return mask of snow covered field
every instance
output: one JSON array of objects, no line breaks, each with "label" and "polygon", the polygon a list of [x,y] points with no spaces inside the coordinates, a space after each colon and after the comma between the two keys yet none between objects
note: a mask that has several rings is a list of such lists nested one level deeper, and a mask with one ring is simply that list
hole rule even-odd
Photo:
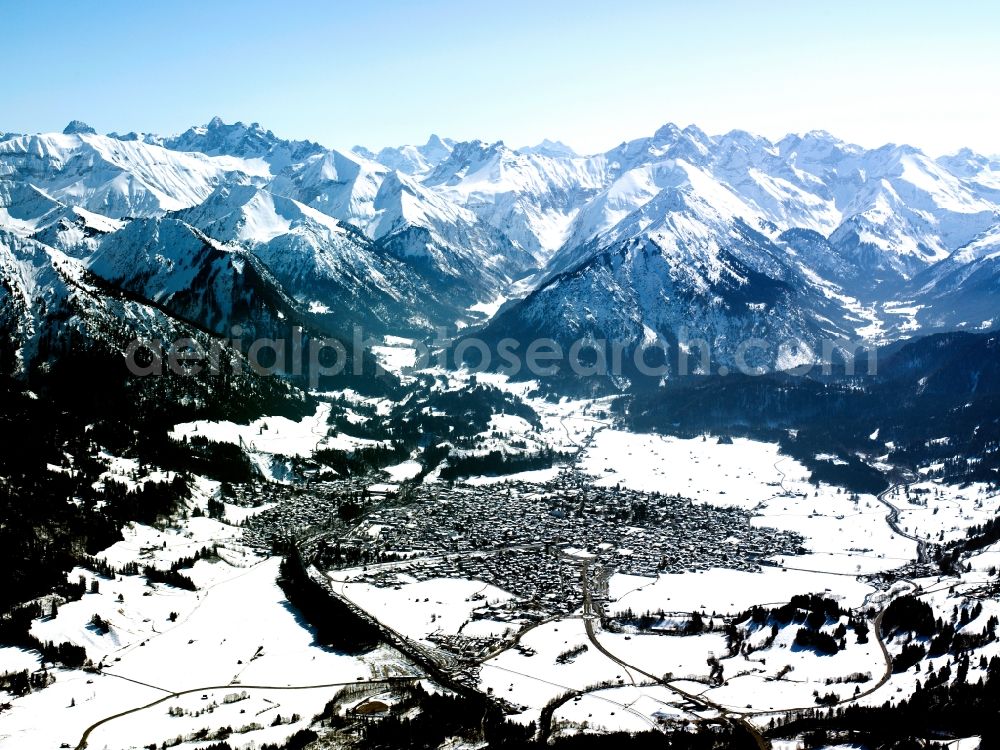
[{"label": "snow covered field", "polygon": [[209,421],[203,420],[176,425],[170,435],[177,440],[199,435],[211,441],[244,445],[247,450],[261,454],[308,457],[320,449],[348,450],[379,444],[374,441],[342,434],[330,435],[329,419],[331,411],[330,403],[321,402],[313,416],[294,421],[282,416],[271,416],[259,418],[246,426],[227,421]]},{"label": "snow covered field", "polygon": [[[477,382],[487,384],[523,399],[537,413],[542,426],[537,432],[517,417],[498,415],[496,426],[509,433],[509,438],[545,445],[559,451],[568,451],[577,449],[594,433],[611,425],[612,421],[609,415],[611,398],[591,399],[574,399],[563,397],[555,401],[537,397],[538,383],[534,381],[512,381],[504,374],[484,372],[474,374]],[[467,370],[450,371],[437,368],[429,368],[423,372],[435,375],[450,389],[458,388],[469,382],[471,375]]]},{"label": "snow covered field", "polygon": [[632,433],[615,429],[606,429],[598,433],[579,461],[579,469],[595,477],[595,484],[602,486],[620,485],[639,491],[688,496],[704,502],[752,509],[781,491],[780,481],[784,472],[786,483],[804,483],[809,475],[803,466],[779,454],[778,445],[738,438],[730,444],[722,444],[714,437],[686,439],[656,435]]},{"label": "snow covered field", "polygon": [[617,731],[647,731],[661,720],[693,720],[694,715],[676,707],[678,695],[666,687],[654,685],[633,686],[628,685],[589,692],[560,706],[553,714],[553,735],[566,736],[578,733],[593,733]]},{"label": "snow covered field", "polygon": [[389,475],[392,480],[397,482],[413,478],[420,472],[422,467],[420,463],[412,460],[408,460],[392,466],[385,467],[383,470]]},{"label": "snow covered field", "polygon": [[[582,618],[565,618],[542,624],[525,633],[519,642],[524,650],[510,649],[483,664],[480,687],[521,707],[521,711],[511,718],[523,723],[537,721],[540,710],[550,701],[568,692],[580,691],[602,685],[635,685],[649,682],[647,678],[612,661],[589,643]],[[680,638],[654,635],[628,636],[622,634],[600,633],[601,644],[617,656],[653,674],[708,677],[706,655],[724,650],[724,637],[717,633]],[[560,655],[583,646],[587,649],[561,663]],[[635,714],[623,715],[626,720],[636,720]],[[622,701],[611,702],[611,710]],[[639,719],[647,729],[650,722]]]},{"label": "snow covered field", "polygon": [[406,580],[406,576],[400,576],[400,585],[391,587],[378,587],[362,582],[350,582],[351,574],[346,571],[337,571],[329,574],[339,592],[398,633],[433,646],[427,637],[432,634],[458,634],[471,619],[471,612],[486,603],[505,602],[512,598],[511,594],[481,581],[451,578],[441,578],[422,581]]},{"label": "snow covered field", "polygon": [[808,554],[776,561],[786,567],[822,573],[853,575],[895,569],[916,557],[916,543],[893,532],[884,520],[888,509],[871,495],[861,495],[855,503],[848,492],[822,483],[818,487],[808,482],[808,471],[801,463],[780,454],[776,444],[737,438],[730,444],[720,444],[716,437],[685,439],[607,429],[597,432],[578,463],[580,469],[594,476],[596,484],[687,496],[714,505],[740,507],[752,511],[754,525],[797,532],[805,538]]},{"label": "snow covered field", "polygon": [[781,558],[778,562],[791,569],[855,575],[895,569],[916,558],[917,547],[916,543],[894,532],[885,521],[887,509],[871,495],[861,495],[857,502],[852,502],[849,495],[827,486],[822,486],[805,497],[776,497],[758,510],[753,522],[757,525],[798,532],[805,538],[808,554]]},{"label": "snow covered field", "polygon": [[960,488],[933,481],[925,481],[894,489],[886,498],[900,510],[899,523],[903,530],[918,537],[936,542],[947,542],[964,537],[969,527],[983,524],[997,515],[1000,510],[1000,493],[990,491],[989,486],[979,483]]},{"label": "snow covered field", "polygon": [[[96,578],[99,590],[60,607],[56,617],[36,620],[31,632],[41,640],[67,641],[84,646],[91,661],[105,665],[101,673],[55,669],[56,680],[50,687],[17,699],[0,723],[0,748],[57,747],[65,741],[75,747],[85,728],[108,716],[135,709],[184,691],[195,691],[114,720],[96,729],[88,742],[91,748],[123,748],[167,740],[208,727],[251,725],[257,712],[268,710],[258,722],[268,729],[234,736],[229,743],[239,748],[280,741],[305,726],[338,689],[314,687],[418,673],[399,654],[385,647],[356,658],[315,645],[312,634],[286,600],[276,581],[279,559],[254,557],[234,545],[221,551],[225,559],[201,560],[184,572],[198,585],[197,592],[146,582],[143,576],[119,576],[112,581],[79,568],[70,574],[71,581],[82,575],[88,586]],[[191,518],[174,531],[160,531],[139,525],[126,530],[126,539],[103,552],[102,557],[116,566],[132,561],[163,567],[213,541],[230,541],[235,530],[209,518]],[[5,648],[0,654],[0,671],[34,667],[38,658],[31,652]],[[169,716],[168,707],[184,708],[195,712],[217,703],[211,716]],[[307,722],[270,728],[274,715],[289,717],[296,712]],[[224,706],[225,696],[248,690],[248,700]],[[97,614],[110,628],[104,633],[90,623]],[[60,722],[39,722],[37,717],[59,715]]]},{"label": "snow covered field", "polygon": [[413,340],[399,337],[387,336],[383,344],[371,346],[371,350],[377,359],[380,366],[386,370],[395,374],[401,378],[403,382],[407,382],[406,370],[416,365],[417,355]]},{"label": "snow covered field", "polygon": [[744,611],[756,604],[779,604],[789,601],[795,594],[814,593],[839,600],[844,607],[858,607],[874,589],[850,576],[807,572],[768,567],[757,573],[720,569],[678,574],[664,574],[656,579],[620,574],[613,575],[610,580],[608,610],[613,613],[630,608],[635,614],[662,609],[666,612],[692,612],[734,614]]}]

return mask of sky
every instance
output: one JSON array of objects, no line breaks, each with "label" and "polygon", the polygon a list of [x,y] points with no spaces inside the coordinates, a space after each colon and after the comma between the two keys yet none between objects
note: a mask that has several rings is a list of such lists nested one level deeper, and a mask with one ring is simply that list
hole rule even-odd
[{"label": "sky", "polygon": [[509,0],[505,2],[278,2],[206,0],[150,3],[107,0],[97,3],[0,0],[0,60],[6,73],[0,100],[0,132],[59,132],[71,118],[85,121],[100,131],[176,133],[220,115],[224,121],[258,122],[283,137],[307,138],[335,148],[423,143],[431,132],[457,139],[502,140],[514,148],[556,138],[587,154],[605,150],[625,140],[650,134],[667,121],[717,134],[738,128],[771,137],[818,128],[870,148],[889,142],[914,144],[936,155],[967,146],[984,153],[1000,154],[1000,2],[809,2],[617,1]]}]

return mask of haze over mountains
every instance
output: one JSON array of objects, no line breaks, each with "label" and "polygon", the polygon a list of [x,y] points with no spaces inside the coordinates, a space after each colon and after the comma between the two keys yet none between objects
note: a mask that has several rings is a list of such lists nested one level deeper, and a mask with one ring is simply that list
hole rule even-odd
[{"label": "haze over mountains", "polygon": [[[613,339],[633,348],[655,337],[676,345],[681,329],[712,344],[715,361],[731,363],[739,340],[799,341],[794,354],[776,349],[758,354],[760,365],[783,368],[815,357],[824,338],[881,343],[930,331],[992,329],[1000,306],[1000,160],[964,150],[937,160],[905,144],[866,150],[819,131],[773,141],[740,131],[712,137],[695,127],[663,126],[649,137],[626,142],[605,153],[581,156],[556,140],[515,150],[502,143],[458,142],[433,136],[424,144],[344,153],[306,141],[285,141],[259,125],[226,124],[217,118],[172,138],[148,134],[102,135],[75,121],[62,133],[0,136],[0,324],[10,342],[2,358],[3,371],[27,373],[69,345],[63,330],[68,322],[86,340],[100,339],[113,347],[158,327],[193,325],[206,334],[226,336],[234,325],[247,326],[246,335],[282,335],[295,323],[312,333],[347,337],[356,323],[372,334],[427,335],[440,326],[463,328],[485,322],[486,338],[545,336],[560,340]],[[507,301],[489,322],[482,313]]]}]

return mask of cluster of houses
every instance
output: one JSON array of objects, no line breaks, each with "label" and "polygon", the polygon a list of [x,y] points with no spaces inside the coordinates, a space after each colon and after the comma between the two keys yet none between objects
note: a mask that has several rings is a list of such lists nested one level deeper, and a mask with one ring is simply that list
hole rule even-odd
[{"label": "cluster of houses", "polygon": [[331,567],[364,567],[361,578],[376,585],[391,586],[400,572],[419,580],[453,577],[480,579],[514,594],[522,603],[541,612],[564,613],[579,608],[582,600],[581,561],[593,568],[645,576],[719,567],[754,571],[764,557],[801,553],[801,538],[793,533],[752,526],[747,511],[701,504],[680,496],[643,493],[619,487],[594,487],[588,477],[570,468],[544,484],[512,481],[486,485],[423,484],[409,490],[406,501],[376,504],[359,522],[336,534],[337,560]]},{"label": "cluster of houses", "polygon": [[248,546],[268,550],[282,540],[301,536],[311,530],[346,529],[368,510],[393,496],[394,485],[372,485],[371,480],[364,477],[351,477],[328,481],[317,481],[299,485],[284,485],[262,482],[234,486],[228,502],[247,508],[264,508],[247,517],[243,530],[243,543]]}]

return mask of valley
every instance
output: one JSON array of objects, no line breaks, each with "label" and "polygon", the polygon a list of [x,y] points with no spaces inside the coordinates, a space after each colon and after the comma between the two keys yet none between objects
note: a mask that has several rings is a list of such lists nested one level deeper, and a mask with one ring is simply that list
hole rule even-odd
[{"label": "valley", "polygon": [[[14,702],[3,718],[5,747],[61,741],[73,747],[125,747],[133,736],[151,742],[223,739],[232,747],[255,747],[311,729],[331,699],[344,718],[336,736],[355,733],[357,705],[391,705],[417,683],[437,691],[472,690],[491,697],[510,720],[551,741],[583,732],[668,732],[702,723],[740,726],[769,747],[768,728],[834,706],[896,702],[913,693],[913,678],[892,671],[900,642],[881,636],[881,617],[891,602],[910,593],[933,603],[937,611],[981,601],[995,580],[983,552],[969,570],[949,576],[918,560],[918,546],[939,547],[996,515],[1000,493],[981,484],[958,490],[929,478],[896,484],[877,497],[811,481],[807,469],[772,444],[710,436],[687,439],[626,432],[605,416],[607,402],[565,401],[525,400],[543,416],[541,429],[509,421],[486,432],[507,445],[531,435],[569,453],[565,462],[548,470],[447,482],[429,475],[416,485],[402,466],[346,480],[322,479],[241,487],[200,478],[183,517],[150,526],[133,524],[123,540],[96,556],[119,573],[77,567],[91,592],[31,626],[36,638],[82,644],[90,665],[81,670],[50,666],[53,684]],[[282,546],[293,543],[332,596],[375,623],[382,644],[354,649],[323,644],[321,630],[351,628],[351,617],[326,604],[317,610],[327,623],[300,620],[275,583]],[[757,609],[799,602],[806,614],[820,600],[840,612],[818,620],[817,634],[847,631],[833,655],[800,643],[794,626],[759,627]],[[259,466],[274,466],[273,451],[310,456],[325,443],[312,441],[330,410],[298,422],[269,419],[269,441],[241,440]],[[184,570],[192,589],[151,582],[128,565],[166,568],[204,548],[212,552]],[[31,715],[64,704],[75,723],[32,728]],[[225,426],[179,426],[174,434],[208,433],[215,440],[231,440]],[[134,482],[149,470],[119,460],[108,471]],[[28,653],[6,649],[4,671],[15,669]],[[220,517],[207,518],[208,501],[223,499]]]},{"label": "valley", "polygon": [[344,151],[218,118],[175,135],[100,133],[76,120],[62,133],[0,134],[0,427],[12,442],[0,457],[0,562],[8,575],[0,611],[0,748],[243,750],[598,747],[757,748],[976,746],[999,706],[1000,392],[997,161],[968,151],[935,158],[905,144],[863,149],[819,130],[771,140],[739,130],[716,135],[672,125],[590,156],[553,142],[525,148],[432,136],[426,144]]}]

